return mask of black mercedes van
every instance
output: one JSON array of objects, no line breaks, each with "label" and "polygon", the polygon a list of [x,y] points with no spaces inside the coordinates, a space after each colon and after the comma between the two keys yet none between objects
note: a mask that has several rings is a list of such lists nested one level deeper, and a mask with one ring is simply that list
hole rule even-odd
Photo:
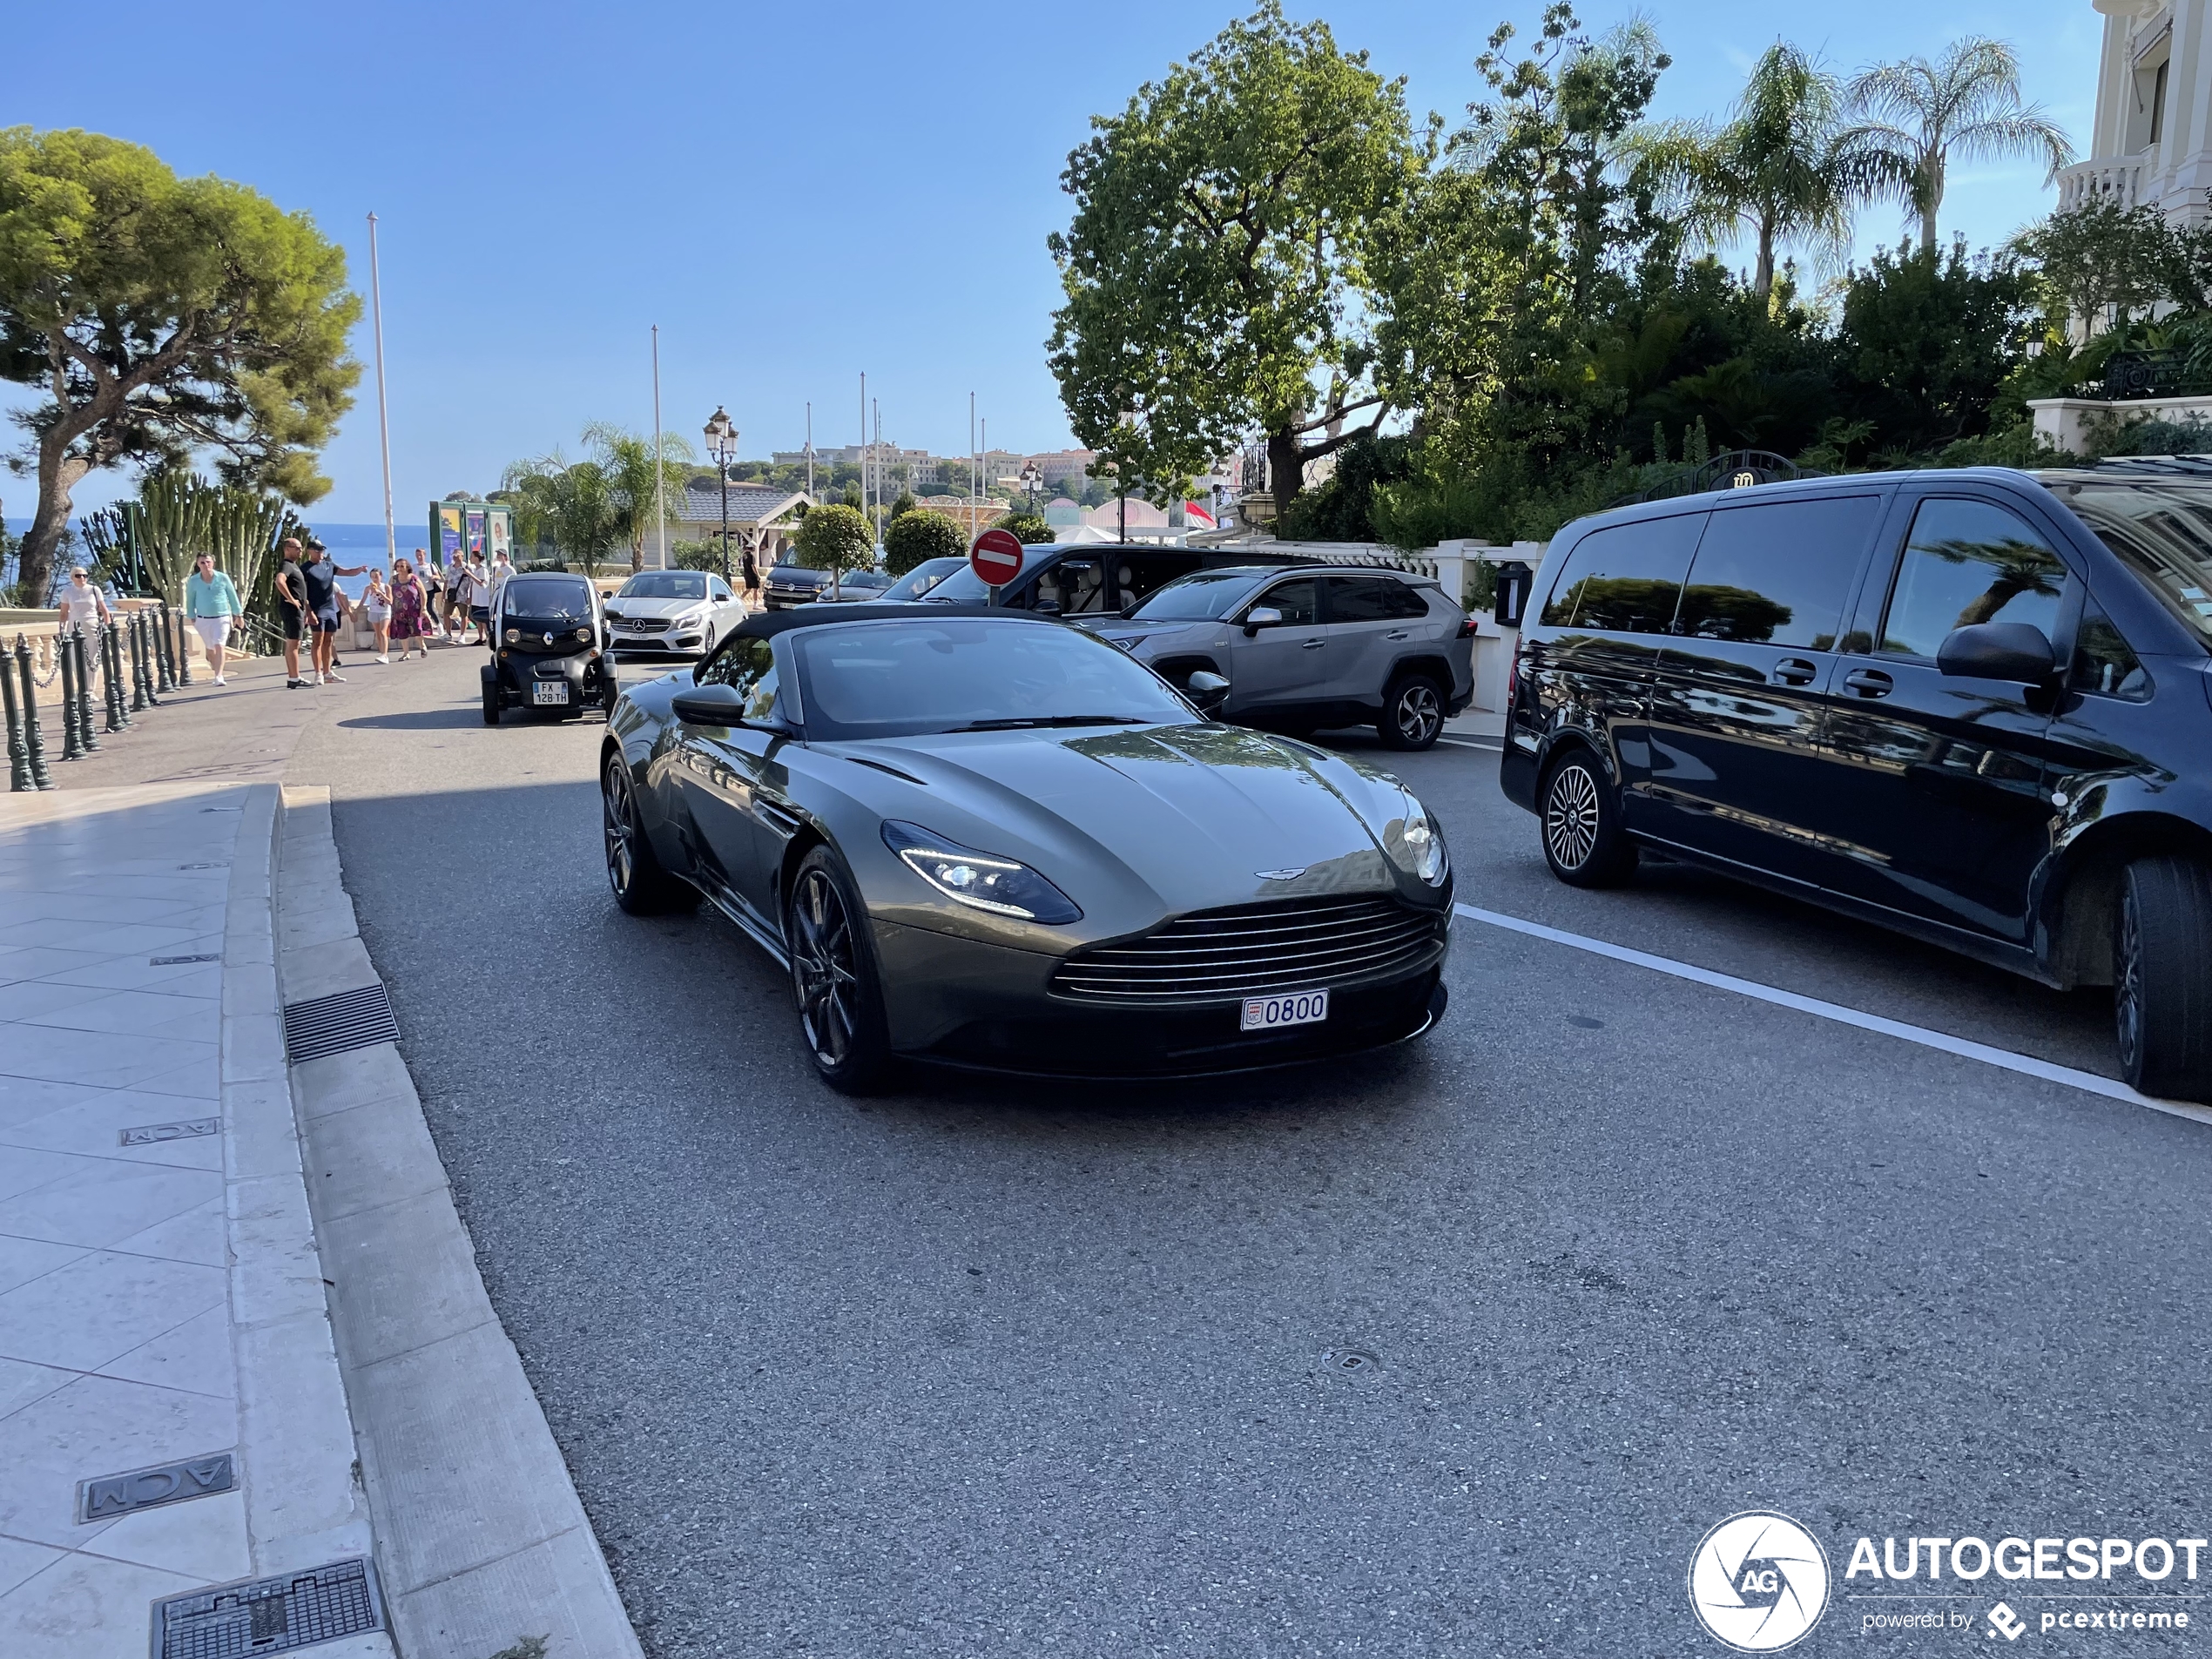
[{"label": "black mercedes van", "polygon": [[1538,815],[1544,854],[1559,880],[1587,887],[1626,880],[1645,846],[1876,921],[2060,987],[2112,984],[2121,1069],[2131,1086],[2159,1096],[2212,1101],[2212,458],[2139,458],[2038,474],[1993,469],[1864,475],[1763,485],[1640,504],[1577,521],[1555,537],[1538,574],[1514,670],[1501,781],[1508,797]]}]

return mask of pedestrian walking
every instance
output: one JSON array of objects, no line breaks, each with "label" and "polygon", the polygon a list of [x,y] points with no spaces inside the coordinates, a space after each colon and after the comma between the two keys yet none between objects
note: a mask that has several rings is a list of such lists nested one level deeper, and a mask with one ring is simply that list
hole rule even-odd
[{"label": "pedestrian walking", "polygon": [[300,643],[308,605],[308,594],[303,574],[301,544],[298,539],[287,537],[280,546],[280,564],[273,582],[283,632],[288,689],[300,689],[307,684],[300,672]]},{"label": "pedestrian walking", "polygon": [[395,562],[391,588],[392,604],[388,638],[400,646],[402,662],[415,650],[427,659],[430,623],[426,587],[409,560],[402,557]]},{"label": "pedestrian walking", "polygon": [[373,631],[377,662],[389,664],[389,630],[393,611],[391,590],[386,585],[383,573],[380,568],[369,570],[369,582],[361,599],[361,609]]},{"label": "pedestrian walking", "polygon": [[[490,572],[481,554],[472,554],[463,568],[466,588],[467,612],[475,638],[488,645],[491,642],[490,610],[492,594]],[[464,633],[462,644],[472,643],[471,635]]]},{"label": "pedestrian walking", "polygon": [[438,563],[427,557],[424,549],[417,549],[409,563],[421,590],[422,614],[427,624],[421,635],[427,654],[427,639],[439,629],[444,612],[444,579]]},{"label": "pedestrian walking", "polygon": [[74,631],[88,631],[111,617],[105,595],[91,580],[87,566],[73,566],[69,581],[57,597],[60,631],[64,635]]},{"label": "pedestrian walking", "polygon": [[761,582],[756,553],[752,548],[748,547],[743,556],[741,570],[745,610],[755,612],[760,609]]},{"label": "pedestrian walking", "polygon": [[468,620],[470,586],[467,566],[462,555],[457,551],[450,555],[445,572],[446,606],[443,619],[447,636],[456,643],[467,644]]},{"label": "pedestrian walking", "polygon": [[238,591],[229,575],[217,568],[212,554],[200,553],[195,563],[195,571],[185,583],[185,615],[202,638],[215,686],[226,685],[224,670],[227,641],[233,628],[243,625],[243,611]]},{"label": "pedestrian walking", "polygon": [[343,677],[336,672],[335,645],[341,620],[336,581],[339,577],[362,574],[368,567],[341,567],[333,563],[323,543],[310,537],[300,572],[307,595],[307,613],[313,640],[313,667],[320,684],[342,683]]}]

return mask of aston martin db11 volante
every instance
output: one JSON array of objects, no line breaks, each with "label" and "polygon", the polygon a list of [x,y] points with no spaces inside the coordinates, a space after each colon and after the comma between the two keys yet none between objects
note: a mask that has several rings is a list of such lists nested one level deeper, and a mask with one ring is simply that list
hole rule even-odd
[{"label": "aston martin db11 volante", "polygon": [[900,1059],[1055,1076],[1178,1076],[1266,1066],[1390,1044],[1424,1033],[1441,1013],[1453,878],[1440,828],[1419,801],[1387,772],[1299,742],[1208,720],[1228,683],[1198,673],[1183,694],[1118,648],[1054,619],[1001,610],[821,604],[751,617],[698,667],[628,688],[610,719],[601,763],[606,861],[616,900],[633,914],[688,907],[704,895],[790,971],[804,1042],[822,1077],[840,1089],[871,1087]]}]

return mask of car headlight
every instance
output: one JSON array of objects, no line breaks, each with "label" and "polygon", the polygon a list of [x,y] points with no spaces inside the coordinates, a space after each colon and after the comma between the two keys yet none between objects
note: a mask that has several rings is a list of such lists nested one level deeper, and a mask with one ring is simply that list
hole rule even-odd
[{"label": "car headlight", "polygon": [[880,833],[887,846],[930,886],[961,904],[994,914],[1054,926],[1081,920],[1080,908],[1046,878],[1023,863],[970,848],[914,823],[887,819]]},{"label": "car headlight", "polygon": [[1392,820],[1384,830],[1385,848],[1394,863],[1431,886],[1441,885],[1448,871],[1448,856],[1440,829],[1416,798],[1406,792],[1403,793],[1404,815]]}]

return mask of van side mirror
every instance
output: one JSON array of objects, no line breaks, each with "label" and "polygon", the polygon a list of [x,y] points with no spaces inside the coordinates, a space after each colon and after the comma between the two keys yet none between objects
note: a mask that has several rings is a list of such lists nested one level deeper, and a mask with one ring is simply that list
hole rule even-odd
[{"label": "van side mirror", "polygon": [[2053,645],[2040,628],[2023,623],[1984,623],[1954,629],[1944,640],[1938,652],[1938,667],[1944,676],[1983,678],[2044,687],[2052,681],[2056,671]]},{"label": "van side mirror", "polygon": [[1205,670],[1192,671],[1185,683],[1185,693],[1191,704],[1202,713],[1211,717],[1218,712],[1225,702],[1231,688],[1231,682],[1221,675]]},{"label": "van side mirror", "polygon": [[1244,633],[1249,637],[1256,636],[1260,628],[1282,624],[1284,621],[1283,612],[1278,608],[1271,606],[1259,606],[1247,611],[1244,624]]}]

